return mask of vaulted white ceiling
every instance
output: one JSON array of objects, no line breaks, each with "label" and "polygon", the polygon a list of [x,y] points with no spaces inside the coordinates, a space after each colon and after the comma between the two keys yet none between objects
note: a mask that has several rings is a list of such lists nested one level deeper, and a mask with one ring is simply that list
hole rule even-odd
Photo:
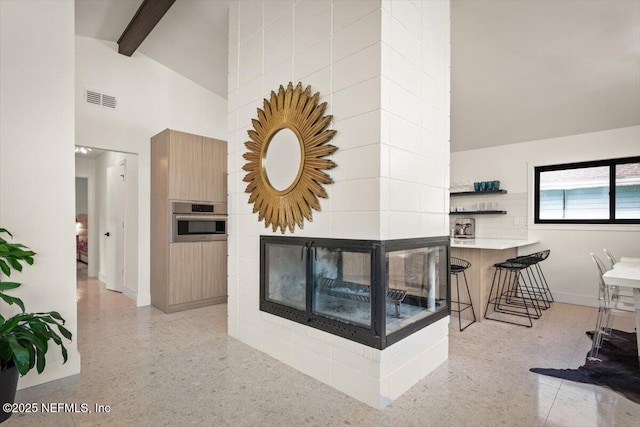
[{"label": "vaulted white ceiling", "polygon": [[[141,45],[139,51],[153,59],[222,97],[227,99],[228,14],[229,0],[177,0]],[[76,35],[116,42],[137,10],[143,0],[75,0]]]},{"label": "vaulted white ceiling", "polygon": [[597,131],[640,124],[640,0],[613,1],[609,0],[586,1],[480,0],[454,0],[452,4],[451,125],[451,150],[458,151]]},{"label": "vaulted white ceiling", "polygon": [[[451,96],[451,150],[457,151],[603,130],[640,124],[640,0],[451,0],[452,35]],[[226,99],[227,73],[228,0],[178,0],[140,47],[141,52]],[[142,0],[76,0],[76,34],[116,42]]]}]

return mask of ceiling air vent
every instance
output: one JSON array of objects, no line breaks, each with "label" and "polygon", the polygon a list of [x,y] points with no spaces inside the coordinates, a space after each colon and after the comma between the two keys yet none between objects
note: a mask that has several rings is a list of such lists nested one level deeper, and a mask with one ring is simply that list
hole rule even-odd
[{"label": "ceiling air vent", "polygon": [[89,103],[100,105],[101,103],[101,94],[96,92],[87,90],[86,95],[86,101]]},{"label": "ceiling air vent", "polygon": [[117,105],[117,99],[113,96],[108,95],[99,93],[94,91],[86,90],[86,101],[89,103],[115,109]]},{"label": "ceiling air vent", "polygon": [[115,97],[103,94],[102,97],[102,106],[108,107],[111,108],[116,108],[117,102]]}]

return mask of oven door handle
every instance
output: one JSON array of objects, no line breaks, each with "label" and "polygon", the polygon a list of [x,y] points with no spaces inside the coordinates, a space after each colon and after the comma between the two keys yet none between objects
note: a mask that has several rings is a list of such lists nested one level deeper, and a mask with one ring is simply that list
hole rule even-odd
[{"label": "oven door handle", "polygon": [[174,213],[174,218],[177,220],[198,220],[211,221],[226,220],[228,216],[218,215],[175,215]]}]

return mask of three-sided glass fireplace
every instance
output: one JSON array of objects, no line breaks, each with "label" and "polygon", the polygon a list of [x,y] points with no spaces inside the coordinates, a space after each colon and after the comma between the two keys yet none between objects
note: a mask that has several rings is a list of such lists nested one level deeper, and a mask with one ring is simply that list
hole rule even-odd
[{"label": "three-sided glass fireplace", "polygon": [[449,314],[449,237],[421,238],[383,241],[272,236],[261,236],[260,297],[260,310],[347,338],[377,349],[383,349]]}]

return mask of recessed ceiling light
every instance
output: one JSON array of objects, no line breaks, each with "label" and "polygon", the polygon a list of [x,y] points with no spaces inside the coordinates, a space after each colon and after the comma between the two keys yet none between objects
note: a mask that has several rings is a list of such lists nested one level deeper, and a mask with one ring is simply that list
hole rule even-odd
[{"label": "recessed ceiling light", "polygon": [[75,149],[75,153],[86,154],[92,151],[91,148],[88,148],[76,146]]}]

